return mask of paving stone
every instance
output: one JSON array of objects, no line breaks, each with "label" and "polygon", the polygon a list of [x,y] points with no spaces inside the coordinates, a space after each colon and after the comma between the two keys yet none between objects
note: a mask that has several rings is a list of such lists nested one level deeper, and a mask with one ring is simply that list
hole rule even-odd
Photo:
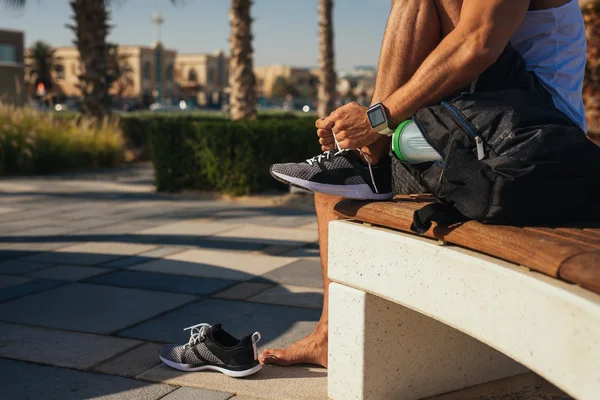
[{"label": "paving stone", "polygon": [[27,276],[37,278],[44,279],[68,281],[77,281],[89,278],[98,275],[104,274],[112,270],[103,268],[79,266],[62,265],[45,269],[27,274]]},{"label": "paving stone", "polygon": [[197,240],[191,243],[193,247],[205,249],[210,250],[221,250],[239,252],[246,252],[259,251],[265,247],[265,245],[258,243],[252,243],[223,240],[214,239],[209,237],[209,238]]},{"label": "paving stone", "polygon": [[[11,322],[31,324],[54,328],[75,330],[85,332],[107,334],[127,327],[177,307],[195,299],[195,297],[187,295],[144,291],[146,290],[120,288],[78,283],[74,283],[1,304],[0,305],[0,320]],[[32,282],[23,285],[29,285],[37,282]]]},{"label": "paving stone", "polygon": [[257,331],[261,331],[262,339],[260,343],[262,348],[277,340],[300,321],[308,321],[313,326],[320,317],[320,311],[312,309],[243,302],[217,299],[208,299],[195,302],[119,333],[121,336],[160,342],[185,343],[189,338],[189,333],[179,330],[191,325],[204,322],[212,324],[223,323],[223,328],[239,338]]},{"label": "paving stone", "polygon": [[289,257],[308,259],[315,259],[320,260],[320,251],[318,247],[316,248],[306,247],[302,247],[292,251],[288,253],[281,254],[282,256]]},{"label": "paving stone", "polygon": [[197,219],[199,220],[184,221],[160,226],[139,231],[135,234],[148,235],[174,235],[185,236],[189,235],[194,236],[206,236],[232,229],[232,225],[227,225],[206,219]]},{"label": "paving stone", "polygon": [[182,387],[166,395],[162,400],[227,400],[233,397],[235,395],[233,393],[229,393],[217,391],[202,389],[187,387]]},{"label": "paving stone", "polygon": [[322,288],[323,284],[321,266],[320,260],[306,259],[293,262],[274,270],[270,271],[259,277],[252,279],[252,282],[275,282],[284,285],[293,285],[317,288]]},{"label": "paving stone", "polygon": [[3,289],[0,290],[0,302],[3,302],[12,300],[42,291],[54,288],[65,283],[61,281],[49,280],[34,280],[32,281],[20,284]]},{"label": "paving stone", "polygon": [[9,260],[0,262],[0,273],[4,274],[13,275],[22,275],[31,272],[38,271],[41,269],[47,268],[52,266],[51,264],[47,264],[39,263],[33,261],[17,260]]},{"label": "paving stone", "polygon": [[22,284],[28,282],[32,281],[31,280],[30,278],[15,276],[5,275],[0,275],[0,289],[8,288],[9,287]]},{"label": "paving stone", "polygon": [[241,395],[243,396],[236,396],[231,399],[234,400],[263,400],[255,397],[253,397],[247,396]]},{"label": "paving stone", "polygon": [[135,288],[159,291],[188,294],[200,296],[210,295],[233,285],[238,281],[173,275],[169,274],[154,273],[135,271],[117,271],[112,273],[89,279],[87,283],[124,287]]},{"label": "paving stone", "polygon": [[54,239],[55,236],[60,236],[73,231],[75,229],[62,226],[61,227],[53,226],[47,226],[41,227],[32,228],[20,231],[15,231],[2,236],[8,238],[12,240],[17,240],[24,239],[29,240],[29,238],[35,238],[40,241],[43,237],[47,236],[49,240]]},{"label": "paving stone", "polygon": [[253,282],[242,282],[230,288],[212,295],[212,297],[217,298],[227,299],[234,300],[244,300],[248,298],[264,291],[274,286],[273,284]]},{"label": "paving stone", "polygon": [[220,373],[206,373],[200,372],[183,374],[161,364],[142,374],[138,378],[151,381],[184,386],[226,391],[242,395],[272,400],[327,400],[327,370],[321,368],[299,367],[291,367],[283,368],[271,366],[266,366],[258,373],[244,379],[232,379]]},{"label": "paving stone", "polygon": [[157,246],[135,244],[108,242],[99,243],[89,242],[63,248],[56,251],[38,254],[25,258],[25,260],[33,261],[46,262],[57,264],[94,265],[106,263],[112,260],[149,251]]},{"label": "paving stone", "polygon": [[135,348],[113,358],[107,360],[95,366],[93,370],[104,373],[129,377],[133,377],[161,363],[158,357],[158,352],[161,345],[150,343],[146,343],[141,346]]},{"label": "paving stone", "polygon": [[321,309],[323,305],[323,289],[287,285],[285,286],[277,286],[267,290],[257,295],[251,297],[247,299],[248,301],[272,304],[283,305]]},{"label": "paving stone", "polygon": [[260,243],[272,245],[293,246],[300,246],[310,242],[314,242],[318,239],[318,235],[316,231],[287,228],[274,227],[255,225],[246,225],[241,227],[229,230],[225,232],[215,235],[216,238],[225,238],[232,241],[244,241],[252,243]]},{"label": "paving stone", "polygon": [[0,357],[3,357],[25,361],[79,369],[87,369],[100,362],[143,343],[136,340],[82,333],[54,330],[45,328],[17,325],[0,322]]},{"label": "paving stone", "polygon": [[185,248],[181,247],[160,247],[160,248],[134,256],[118,259],[102,265],[103,267],[116,268],[121,268],[150,261],[154,259],[182,252],[186,250]]},{"label": "paving stone", "polygon": [[255,254],[274,255],[280,255],[284,254],[289,253],[295,249],[295,247],[285,246],[276,246],[271,245],[273,246],[267,246],[261,249],[254,252]]},{"label": "paving stone", "polygon": [[432,397],[424,400],[515,400],[519,399],[524,400],[573,400],[572,398],[539,376],[533,373],[525,374],[483,384],[469,388],[438,396]]},{"label": "paving stone", "polygon": [[119,218],[120,223],[115,223],[113,222],[109,225],[100,226],[94,227],[89,227],[81,230],[76,233],[79,235],[111,235],[118,234],[120,235],[132,233],[138,231],[149,228],[157,224],[142,223],[137,221],[133,222],[128,222],[124,223],[125,217],[118,215],[112,218]]},{"label": "paving stone", "polygon": [[56,399],[65,400],[79,400],[83,399],[106,400],[158,400],[177,388],[163,384],[152,384],[122,377],[112,376],[48,366],[37,365],[18,361],[0,360],[0,381],[2,388],[1,399],[44,400]]},{"label": "paving stone", "polygon": [[12,213],[20,210],[18,208],[0,207],[0,215],[11,213]]},{"label": "paving stone", "polygon": [[156,272],[190,276],[198,276],[236,280],[247,280],[266,273],[296,260],[292,258],[253,255],[241,253],[203,250],[189,250],[162,259],[132,266],[127,269],[151,272]]}]

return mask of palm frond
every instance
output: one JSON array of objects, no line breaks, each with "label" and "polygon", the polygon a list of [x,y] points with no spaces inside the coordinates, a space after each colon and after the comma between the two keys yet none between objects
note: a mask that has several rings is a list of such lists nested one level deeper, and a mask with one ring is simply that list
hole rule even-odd
[{"label": "palm frond", "polygon": [[18,8],[22,8],[26,5],[27,1],[25,0],[0,0],[0,4],[4,4],[6,7],[18,9]]}]

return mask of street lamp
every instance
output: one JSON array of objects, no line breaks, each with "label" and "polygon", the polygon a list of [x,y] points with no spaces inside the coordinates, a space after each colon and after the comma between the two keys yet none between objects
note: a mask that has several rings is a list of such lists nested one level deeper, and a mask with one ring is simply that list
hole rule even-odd
[{"label": "street lamp", "polygon": [[164,22],[164,18],[159,13],[155,12],[152,18],[152,23],[156,25],[157,35],[157,42],[155,50],[156,56],[156,73],[157,89],[158,93],[157,98],[157,103],[162,105],[163,101],[163,88],[162,65],[162,55],[161,32],[161,27]]}]

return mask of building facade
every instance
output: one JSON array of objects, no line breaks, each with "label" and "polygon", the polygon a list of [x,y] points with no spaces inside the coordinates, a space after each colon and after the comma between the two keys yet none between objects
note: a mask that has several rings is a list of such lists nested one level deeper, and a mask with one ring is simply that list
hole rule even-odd
[{"label": "building facade", "polygon": [[[161,98],[166,101],[178,96],[177,86],[175,80],[175,69],[176,51],[165,48],[162,43],[158,42],[151,47],[141,46],[118,46],[122,76],[111,88],[111,94],[118,99],[138,102],[147,105]],[[81,67],[78,50],[74,47],[59,47],[55,49],[54,58],[56,63],[53,78],[55,84],[59,87],[62,94],[69,97],[76,97],[81,95],[77,85]]]},{"label": "building facade", "polygon": [[24,32],[4,30],[0,30],[0,102],[20,105],[24,103],[26,96],[24,81],[25,64],[24,63]]},{"label": "building facade", "polygon": [[[146,106],[161,99],[165,103],[172,103],[181,99],[193,101],[200,105],[220,104],[229,85],[229,60],[223,51],[218,51],[213,54],[200,53],[194,54],[179,54],[174,50],[166,48],[159,42],[150,47],[142,46],[118,46],[118,52],[122,65],[122,77],[111,86],[111,95],[123,102],[134,102]],[[81,95],[77,86],[80,70],[79,53],[75,47],[60,47],[55,49],[54,56],[56,64],[53,79],[62,94],[69,97]]]},{"label": "building facade", "polygon": [[223,51],[217,51],[213,54],[201,53],[190,53],[178,54],[176,60],[176,79],[178,83],[181,97],[187,100],[191,100],[202,106],[221,104],[225,96],[228,92],[229,84],[229,59]]},{"label": "building facade", "polygon": [[277,83],[280,78],[284,78],[288,84],[293,85],[300,97],[311,97],[316,87],[318,80],[318,76],[315,71],[307,68],[292,67],[287,65],[271,65],[256,68],[255,72],[257,83],[257,94],[259,97],[270,98],[274,97]]}]

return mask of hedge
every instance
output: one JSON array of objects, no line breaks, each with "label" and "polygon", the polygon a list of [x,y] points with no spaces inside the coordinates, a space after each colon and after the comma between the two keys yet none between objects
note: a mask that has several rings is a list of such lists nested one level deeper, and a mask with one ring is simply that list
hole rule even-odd
[{"label": "hedge", "polygon": [[154,118],[148,132],[155,173],[156,186],[159,191],[179,191],[184,189],[213,190],[233,195],[245,195],[283,186],[272,178],[269,173],[269,168],[273,163],[280,162],[300,161],[318,154],[320,148],[315,133],[314,118],[287,118],[268,117],[253,121],[242,121],[216,120],[202,121],[189,118],[167,117]]},{"label": "hedge", "polygon": [[123,162],[125,149],[123,138],[119,126],[114,123],[104,123],[99,126],[93,122],[83,119],[77,123],[73,120],[56,119],[50,114],[27,109],[0,106],[0,176],[22,174],[40,174],[91,168],[116,166]]}]

